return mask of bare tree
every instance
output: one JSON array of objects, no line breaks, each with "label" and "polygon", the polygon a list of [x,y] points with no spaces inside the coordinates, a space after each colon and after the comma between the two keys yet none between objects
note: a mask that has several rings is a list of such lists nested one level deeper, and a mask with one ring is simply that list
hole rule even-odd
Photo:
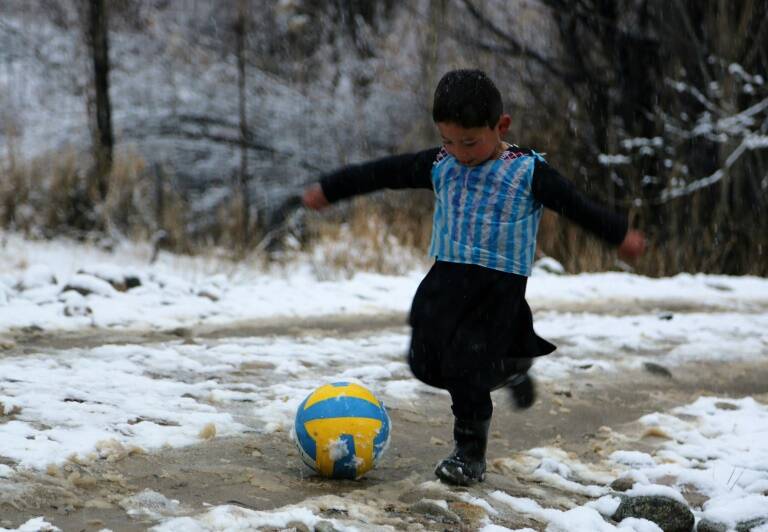
[{"label": "bare tree", "polygon": [[[482,30],[480,39],[462,31],[455,38],[465,44],[500,55],[518,70],[522,61],[533,74],[527,81],[533,99],[568,103],[568,112],[542,104],[539,120],[552,128],[569,129],[575,134],[560,138],[555,152],[575,155],[560,161],[568,174],[582,180],[583,186],[613,205],[638,212],[640,221],[653,235],[658,247],[644,266],[649,273],[669,274],[685,269],[737,273],[767,273],[766,261],[754,261],[754,254],[768,245],[768,175],[768,82],[764,79],[768,64],[765,51],[768,47],[768,5],[763,0],[734,3],[723,0],[684,1],[542,0],[556,28],[557,39],[544,46],[534,46],[516,33],[512,16],[505,19],[493,1],[454,0]],[[582,243],[563,238],[564,256],[571,258]]]},{"label": "bare tree", "polygon": [[240,155],[240,164],[235,197],[239,198],[241,210],[241,242],[242,250],[246,248],[250,240],[250,202],[248,186],[248,149],[249,135],[247,115],[246,70],[246,48],[247,24],[249,13],[248,0],[238,0],[237,9],[237,16],[234,27],[236,42],[238,97],[239,133]]},{"label": "bare tree", "polygon": [[109,75],[110,71],[109,52],[108,9],[104,0],[81,0],[86,2],[85,8],[86,16],[86,40],[90,50],[93,64],[94,113],[93,122],[93,147],[95,164],[92,176],[99,200],[103,201],[106,197],[108,190],[108,177],[111,171],[113,159],[114,140],[110,97],[109,92]]}]

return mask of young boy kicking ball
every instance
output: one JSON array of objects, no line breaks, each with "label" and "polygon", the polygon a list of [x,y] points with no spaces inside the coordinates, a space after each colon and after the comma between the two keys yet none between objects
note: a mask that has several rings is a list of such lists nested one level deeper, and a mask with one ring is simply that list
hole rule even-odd
[{"label": "young boy kicking ball", "polygon": [[622,259],[633,259],[645,252],[644,234],[628,228],[627,216],[614,213],[586,198],[537,153],[503,141],[512,119],[503,112],[501,94],[485,73],[477,70],[451,70],[440,81],[434,93],[433,118],[444,145],[412,154],[397,155],[339,169],[306,188],[302,200],[307,207],[319,210],[334,202],[380,189],[427,188],[435,192],[435,205],[429,254],[436,260],[415,294],[409,318],[412,334],[408,358],[413,374],[424,383],[447,390],[452,398],[455,449],[436,466],[435,474],[446,483],[466,485],[485,479],[485,456],[492,410],[491,391],[506,386],[518,408],[530,407],[536,397],[533,383],[527,372],[534,358],[551,353],[556,347],[534,333],[531,311],[525,298],[527,278],[531,273],[538,227],[544,206],[569,218],[617,248]]}]

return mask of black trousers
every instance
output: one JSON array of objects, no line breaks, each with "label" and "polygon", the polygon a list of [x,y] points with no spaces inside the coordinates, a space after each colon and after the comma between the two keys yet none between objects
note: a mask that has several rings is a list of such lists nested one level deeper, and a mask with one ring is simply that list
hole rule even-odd
[{"label": "black trousers", "polygon": [[409,318],[412,329],[410,361],[417,377],[430,384],[429,377],[461,378],[478,368],[500,368],[500,364],[512,359],[531,358],[548,354],[555,350],[555,346],[538,336],[533,329],[533,317],[525,296],[527,277],[474,265],[436,261],[415,294]]},{"label": "black trousers", "polygon": [[429,385],[448,390],[453,400],[453,412],[458,418],[481,420],[490,419],[492,412],[491,391],[503,385],[516,374],[527,371],[531,366],[533,358],[551,353],[556,347],[538,336],[534,331],[532,313],[525,299],[527,277],[474,265],[436,261],[415,294],[409,318],[412,331],[408,360],[415,377]]}]

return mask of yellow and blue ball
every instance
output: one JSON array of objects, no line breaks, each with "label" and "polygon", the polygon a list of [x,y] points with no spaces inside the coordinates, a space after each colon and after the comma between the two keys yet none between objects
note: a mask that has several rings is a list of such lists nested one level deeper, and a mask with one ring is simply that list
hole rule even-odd
[{"label": "yellow and blue ball", "polygon": [[307,396],[298,408],[295,420],[295,440],[304,462],[320,475],[330,478],[353,479],[358,478],[374,467],[382,456],[389,443],[390,421],[384,405],[370,390],[359,384],[344,382],[337,382],[319,387]]}]

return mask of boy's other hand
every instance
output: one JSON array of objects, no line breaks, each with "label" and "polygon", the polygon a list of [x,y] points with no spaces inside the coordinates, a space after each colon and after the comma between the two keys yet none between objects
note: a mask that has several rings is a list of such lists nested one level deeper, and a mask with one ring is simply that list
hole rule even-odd
[{"label": "boy's other hand", "polygon": [[330,204],[325,195],[320,184],[319,183],[315,183],[305,188],[302,198],[302,201],[305,206],[314,210],[320,210],[326,207]]},{"label": "boy's other hand", "polygon": [[638,258],[645,252],[646,244],[646,240],[644,235],[641,231],[635,230],[629,230],[626,235],[623,241],[618,248],[618,254],[621,259],[626,260],[632,260]]}]

